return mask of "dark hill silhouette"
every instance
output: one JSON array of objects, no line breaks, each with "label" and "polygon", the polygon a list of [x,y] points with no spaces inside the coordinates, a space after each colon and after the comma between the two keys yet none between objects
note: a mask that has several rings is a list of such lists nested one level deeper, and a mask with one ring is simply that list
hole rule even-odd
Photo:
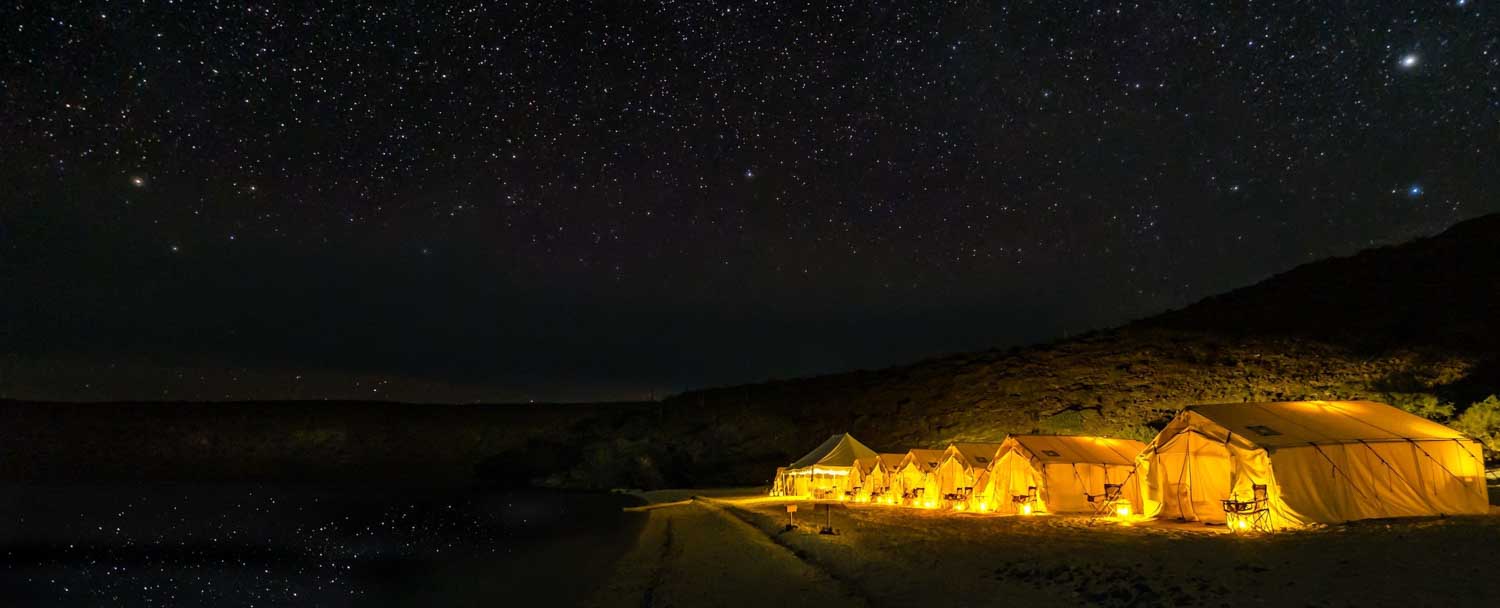
[{"label": "dark hill silhouette", "polygon": [[689,392],[659,403],[549,407],[329,403],[239,404],[36,404],[0,401],[0,477],[31,479],[114,478],[452,477],[477,475],[508,483],[531,481],[570,487],[599,487],[768,483],[776,467],[787,463],[835,433],[848,431],[879,452],[942,446],[951,441],[998,441],[1008,433],[1085,433],[1149,439],[1179,408],[1196,403],[1320,399],[1369,399],[1387,402],[1450,424],[1488,441],[1491,456],[1500,448],[1500,401],[1486,400],[1500,385],[1500,214],[1463,222],[1434,237],[1304,265],[1260,283],[1125,326],[1039,346],[953,355],[899,367]]},{"label": "dark hill silhouette", "polygon": [[1255,285],[1205,299],[1197,304],[1142,321],[1136,326],[1255,335],[1290,335],[1370,348],[1434,346],[1484,353],[1500,350],[1500,213],[1462,222],[1439,235],[1398,245],[1364,251],[1356,255],[1307,264]]}]

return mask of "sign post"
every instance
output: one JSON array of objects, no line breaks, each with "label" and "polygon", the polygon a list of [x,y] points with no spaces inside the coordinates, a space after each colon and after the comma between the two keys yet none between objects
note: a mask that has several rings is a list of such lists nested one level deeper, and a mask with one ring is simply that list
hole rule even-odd
[{"label": "sign post", "polygon": [[825,504],[825,526],[820,530],[820,534],[825,535],[836,535],[838,534],[832,525],[831,518],[831,504]]},{"label": "sign post", "polygon": [[788,531],[798,528],[795,521],[795,514],[799,508],[794,504],[790,504],[785,507],[789,517],[789,521],[785,528]]}]

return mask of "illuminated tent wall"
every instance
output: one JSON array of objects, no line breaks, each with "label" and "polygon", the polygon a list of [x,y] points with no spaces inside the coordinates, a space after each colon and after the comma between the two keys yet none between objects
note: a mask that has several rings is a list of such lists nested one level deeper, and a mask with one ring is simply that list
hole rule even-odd
[{"label": "illuminated tent wall", "polygon": [[[944,454],[944,450],[912,449],[907,453],[898,466],[893,489],[898,489],[905,503],[917,506],[936,507],[941,497],[938,493],[935,472]],[[920,500],[916,497],[920,490]]]},{"label": "illuminated tent wall", "polygon": [[1132,511],[1139,512],[1143,507],[1138,481],[1133,475],[1136,457],[1145,446],[1141,441],[1085,436],[1012,435],[1002,443],[990,468],[988,483],[976,493],[987,509],[1014,514],[1018,508],[1011,497],[1028,494],[1028,487],[1036,487],[1040,504],[1033,504],[1034,511],[1061,513],[1070,512],[1093,512],[1095,504],[1088,501],[1088,495],[1104,495],[1106,483],[1123,485],[1121,496],[1131,504]]},{"label": "illuminated tent wall", "polygon": [[1002,443],[953,443],[945,450],[936,471],[938,492],[940,496],[956,501],[967,502],[968,492],[980,487],[976,484],[979,477],[988,467]]},{"label": "illuminated tent wall", "polygon": [[900,489],[891,487],[896,483],[896,476],[902,461],[905,457],[906,453],[879,453],[875,465],[868,476],[864,477],[864,485],[859,492],[873,501],[888,504],[896,504],[900,498]]},{"label": "illuminated tent wall", "polygon": [[1480,444],[1447,427],[1382,403],[1311,401],[1299,402],[1204,405],[1188,407],[1172,420],[1138,457],[1147,515],[1216,522],[1226,521],[1221,499],[1251,500],[1255,484],[1265,485],[1272,528],[1376,518],[1488,512]]},{"label": "illuminated tent wall", "polygon": [[845,433],[831,436],[815,449],[778,472],[777,480],[773,483],[772,496],[798,496],[820,498],[835,498],[846,497],[848,492],[858,485],[858,475],[855,464],[858,459],[876,457],[877,453]]},{"label": "illuminated tent wall", "polygon": [[869,502],[870,496],[875,490],[874,483],[880,481],[876,478],[879,467],[879,454],[857,459],[853,468],[854,479],[853,484],[854,491],[853,499],[858,502]]}]

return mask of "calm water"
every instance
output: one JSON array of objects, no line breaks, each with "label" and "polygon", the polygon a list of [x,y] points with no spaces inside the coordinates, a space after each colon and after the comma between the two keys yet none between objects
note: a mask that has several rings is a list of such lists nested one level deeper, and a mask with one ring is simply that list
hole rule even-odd
[{"label": "calm water", "polygon": [[0,485],[0,595],[7,605],[90,606],[328,606],[423,605],[544,599],[554,606],[580,601],[633,541],[643,517],[619,510],[632,500],[615,495],[509,491],[464,487],[282,484],[24,485]]}]

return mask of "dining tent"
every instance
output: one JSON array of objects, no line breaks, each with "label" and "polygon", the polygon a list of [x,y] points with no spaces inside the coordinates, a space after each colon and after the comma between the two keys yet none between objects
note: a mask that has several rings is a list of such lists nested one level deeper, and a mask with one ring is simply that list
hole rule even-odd
[{"label": "dining tent", "polygon": [[894,479],[893,489],[901,498],[904,504],[933,508],[937,506],[939,498],[935,473],[944,453],[944,450],[920,449],[913,449],[908,451],[897,467]]},{"label": "dining tent", "polygon": [[1486,513],[1488,508],[1480,443],[1453,429],[1384,404],[1364,401],[1306,401],[1292,402],[1201,405],[1184,408],[1137,458],[1147,515],[1222,523],[1228,519],[1226,500],[1243,502],[1262,497],[1271,529],[1374,518]]},{"label": "dining tent", "polygon": [[978,500],[996,512],[1015,513],[1021,508],[1014,498],[1028,496],[1035,487],[1035,502],[1031,504],[1033,512],[1093,512],[1106,494],[1105,484],[1120,485],[1121,499],[1131,506],[1131,512],[1139,512],[1142,506],[1138,484],[1134,476],[1135,457],[1146,445],[1134,440],[1087,436],[1033,435],[1012,435],[1001,444],[990,467],[988,483],[976,491]]},{"label": "dining tent", "polygon": [[976,482],[978,478],[988,467],[1002,443],[979,443],[952,443],[943,453],[936,471],[936,482],[938,489],[938,494],[946,500],[966,503],[977,486]]},{"label": "dining tent", "polygon": [[772,488],[772,495],[823,498],[845,498],[859,483],[859,474],[855,465],[858,459],[876,457],[876,453],[848,434],[842,433],[831,436],[816,448],[788,466],[778,470],[777,479]]}]

